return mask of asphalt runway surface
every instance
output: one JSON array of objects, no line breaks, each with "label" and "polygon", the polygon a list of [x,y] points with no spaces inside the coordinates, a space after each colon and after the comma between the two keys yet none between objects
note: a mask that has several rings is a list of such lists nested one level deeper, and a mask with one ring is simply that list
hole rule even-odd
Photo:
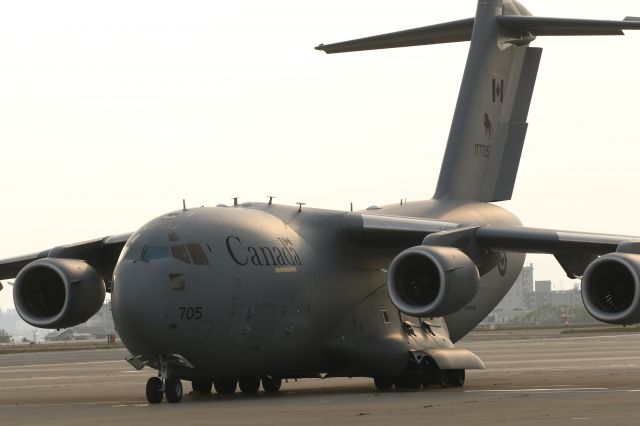
[{"label": "asphalt runway surface", "polygon": [[[418,391],[376,392],[371,379],[309,379],[284,383],[281,394],[249,396],[240,394],[224,397],[216,396],[186,395],[181,403],[148,405],[145,396],[145,382],[154,372],[148,369],[136,371],[125,362],[126,351],[121,349],[0,355],[0,425],[151,425],[166,424],[189,425],[331,425],[449,424],[491,425],[500,423],[512,425],[547,424],[636,425],[640,416],[640,334],[549,338],[524,335],[520,340],[511,335],[506,340],[468,339],[460,344],[478,354],[486,362],[487,370],[468,372],[465,388],[431,388]],[[190,383],[183,382],[185,393],[190,390]]]}]

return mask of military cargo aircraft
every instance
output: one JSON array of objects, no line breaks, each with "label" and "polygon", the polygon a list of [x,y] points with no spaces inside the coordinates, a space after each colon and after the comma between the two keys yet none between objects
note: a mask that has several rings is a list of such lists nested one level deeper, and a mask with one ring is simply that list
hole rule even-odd
[{"label": "military cargo aircraft", "polygon": [[453,346],[491,311],[509,290],[522,269],[525,253],[552,253],[570,278],[581,277],[584,306],[595,319],[612,324],[640,323],[640,237],[525,228],[515,215],[491,202],[511,199],[527,127],[526,121],[542,50],[529,45],[539,36],[622,35],[625,29],[640,29],[639,17],[615,21],[535,17],[516,0],[478,0],[476,17],[316,47],[318,51],[332,53],[470,41],[468,58],[434,197],[429,200],[390,205],[353,212],[323,210],[273,203],[236,203],[232,206],[187,208],[161,215],[134,232],[72,244],[0,261],[0,279],[15,278],[13,294],[16,308],[23,320],[36,327],[59,329],[80,324],[96,313],[110,291],[115,327],[132,356],[127,360],[138,369],[148,366],[159,371],[147,382],[146,395],[150,403],[181,401],[183,380],[191,381],[194,391],[232,394],[239,387],[243,393],[278,392],[283,379],[313,377],[372,377],[377,389],[416,389],[426,385],[463,386],[466,370],[485,367],[475,353]]}]

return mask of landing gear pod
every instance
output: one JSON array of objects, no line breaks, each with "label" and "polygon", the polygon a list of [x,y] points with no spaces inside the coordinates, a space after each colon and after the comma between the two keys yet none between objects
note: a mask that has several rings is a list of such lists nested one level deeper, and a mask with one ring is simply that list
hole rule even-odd
[{"label": "landing gear pod", "polygon": [[436,317],[447,315],[454,313],[470,302],[478,290],[480,277],[477,267],[471,259],[457,248],[434,246],[415,246],[402,252],[394,258],[389,267],[387,277],[388,290],[391,300],[400,311],[413,316]]},{"label": "landing gear pod", "polygon": [[35,327],[57,329],[69,327],[86,322],[92,316],[99,311],[104,301],[106,291],[104,281],[95,269],[85,262],[77,259],[44,258],[30,263],[22,269],[16,278],[13,291],[14,303],[19,314],[24,321]]},{"label": "landing gear pod", "polygon": [[593,261],[584,272],[582,279],[582,300],[587,311],[596,319],[603,322],[613,324],[630,324],[640,322],[640,255],[636,254],[622,253],[617,252],[605,255]]}]

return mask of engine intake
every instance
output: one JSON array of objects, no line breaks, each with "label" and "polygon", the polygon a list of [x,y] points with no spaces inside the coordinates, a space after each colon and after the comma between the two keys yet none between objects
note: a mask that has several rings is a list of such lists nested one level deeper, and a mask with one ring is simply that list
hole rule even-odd
[{"label": "engine intake", "polygon": [[596,320],[611,324],[630,324],[640,322],[640,255],[616,252],[605,255],[593,261],[584,272],[582,279],[582,299],[586,309]]},{"label": "engine intake", "polygon": [[394,258],[389,267],[387,275],[387,284],[390,297],[396,308],[405,313],[414,316],[435,317],[448,315],[458,311],[474,297],[478,289],[480,280],[478,270],[473,261],[460,250],[452,247],[428,246],[415,246],[402,252]]},{"label": "engine intake", "polygon": [[16,310],[24,321],[35,327],[57,329],[70,327],[85,322],[92,316],[99,311],[104,301],[106,291],[104,282],[95,269],[82,260],[72,259],[44,258],[30,263],[21,270],[14,283],[14,290],[13,294]]}]

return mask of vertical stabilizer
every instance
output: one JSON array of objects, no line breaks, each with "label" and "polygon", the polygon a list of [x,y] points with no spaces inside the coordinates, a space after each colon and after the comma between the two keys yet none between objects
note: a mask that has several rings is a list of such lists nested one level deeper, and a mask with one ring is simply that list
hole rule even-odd
[{"label": "vertical stabilizer", "polygon": [[624,35],[623,30],[640,30],[640,18],[628,17],[621,21],[542,17],[533,16],[515,0],[479,0],[475,18],[466,19],[325,45],[320,45],[315,48],[330,53],[335,53],[471,41],[470,48],[446,149],[434,198],[450,198],[487,201],[507,200],[511,198],[527,129],[526,121],[541,56],[542,49],[529,47],[529,43],[539,36]]},{"label": "vertical stabilizer", "polygon": [[499,0],[481,0],[478,4],[468,57],[436,191],[435,198],[456,198],[489,201],[507,200],[511,198],[527,128],[526,120],[542,50],[543,49],[527,47],[533,37],[508,37],[503,34],[496,18],[502,15],[530,15],[526,9],[514,2]]}]

